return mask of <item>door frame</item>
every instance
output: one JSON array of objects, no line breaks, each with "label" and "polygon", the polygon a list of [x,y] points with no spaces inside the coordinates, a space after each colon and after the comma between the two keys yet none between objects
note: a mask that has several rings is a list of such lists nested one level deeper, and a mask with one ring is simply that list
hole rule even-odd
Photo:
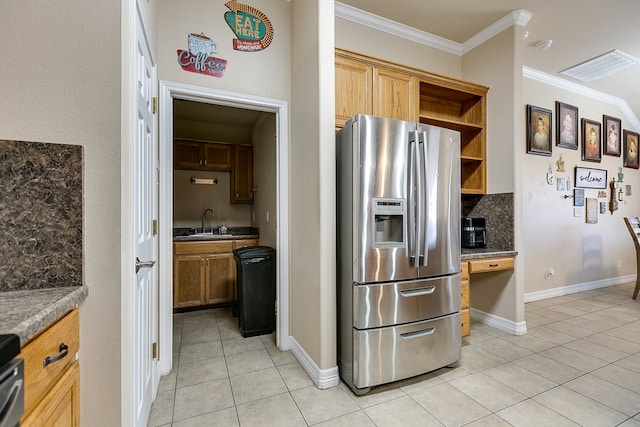
[{"label": "door frame", "polygon": [[288,131],[288,106],[286,101],[224,91],[160,80],[159,85],[159,150],[160,186],[159,239],[159,269],[160,291],[159,300],[160,334],[160,370],[162,374],[170,373],[172,365],[172,349],[173,331],[173,258],[172,254],[173,192],[173,100],[178,99],[274,113],[276,114],[277,156],[276,154],[277,222],[276,248],[278,256],[276,260],[276,290],[277,294],[276,345],[281,351],[290,350],[289,327],[289,244],[288,240],[289,220],[289,154]]}]

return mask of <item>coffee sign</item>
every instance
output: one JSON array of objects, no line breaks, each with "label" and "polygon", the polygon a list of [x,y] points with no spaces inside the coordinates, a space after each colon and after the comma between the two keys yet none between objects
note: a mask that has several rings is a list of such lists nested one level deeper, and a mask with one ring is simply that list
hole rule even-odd
[{"label": "coffee sign", "polygon": [[217,58],[212,56],[213,53],[217,53],[217,45],[208,37],[203,34],[190,33],[188,37],[188,50],[177,50],[178,58],[178,64],[186,71],[208,75],[216,77],[222,77],[226,68],[227,61],[223,59]]}]

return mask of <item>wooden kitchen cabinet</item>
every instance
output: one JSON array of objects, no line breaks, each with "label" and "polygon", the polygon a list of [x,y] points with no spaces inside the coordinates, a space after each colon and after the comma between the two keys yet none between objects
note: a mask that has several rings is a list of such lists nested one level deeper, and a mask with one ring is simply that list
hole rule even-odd
[{"label": "wooden kitchen cabinet", "polygon": [[[25,372],[25,411],[21,421],[21,426],[79,426],[79,362],[76,358],[79,347],[79,318],[77,309],[74,309],[29,342],[22,349],[19,357],[24,358]],[[45,365],[44,360],[52,361]]]},{"label": "wooden kitchen cabinet", "polygon": [[469,336],[470,334],[470,314],[469,291],[469,277],[468,262],[461,262],[461,311],[462,337]]},{"label": "wooden kitchen cabinet", "polygon": [[336,50],[335,67],[335,74],[336,86],[335,91],[336,127],[343,127],[348,119],[358,114],[368,114],[405,120],[417,121],[418,102],[417,91],[417,79],[412,75],[385,66],[381,63],[372,63],[363,56],[356,56],[345,51]]},{"label": "wooden kitchen cabinet", "polygon": [[347,120],[357,114],[370,114],[439,126],[459,131],[461,136],[460,150],[461,178],[461,194],[486,194],[486,101],[487,87],[370,57],[340,49],[335,49],[336,109],[336,128],[342,128]]},{"label": "wooden kitchen cabinet", "polygon": [[238,204],[249,204],[253,203],[253,190],[254,186],[253,181],[254,176],[253,169],[253,147],[248,145],[234,145],[233,168],[231,178],[231,203]]},{"label": "wooden kitchen cabinet", "polygon": [[193,140],[181,139],[174,140],[174,164],[176,169],[200,170],[223,171],[227,171],[231,170],[232,149],[230,144],[216,143]]},{"label": "wooden kitchen cabinet", "polygon": [[187,308],[232,302],[236,300],[236,265],[232,249],[239,247],[257,245],[257,239],[243,239],[241,240],[209,241],[174,242],[174,270],[173,291],[174,308]]}]

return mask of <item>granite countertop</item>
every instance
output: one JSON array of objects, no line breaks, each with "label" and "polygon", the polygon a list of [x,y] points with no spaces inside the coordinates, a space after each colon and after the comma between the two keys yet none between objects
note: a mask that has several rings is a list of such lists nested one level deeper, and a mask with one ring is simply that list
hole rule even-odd
[{"label": "granite countertop", "polygon": [[31,339],[85,299],[88,294],[88,286],[76,286],[74,287],[60,287],[44,289],[10,291],[0,292],[0,333],[13,333],[19,336],[22,347]]},{"label": "granite countertop", "polygon": [[461,251],[461,260],[467,260],[487,258],[500,257],[514,257],[518,255],[517,251],[513,250],[509,250],[493,248],[487,248],[467,249],[463,248]]},{"label": "granite countertop", "polygon": [[173,242],[204,241],[235,240],[248,239],[255,239],[259,238],[259,232],[257,228],[253,227],[228,227],[226,234],[220,234],[218,228],[205,228],[206,232],[203,233],[201,228],[189,227],[184,228],[173,228]]}]

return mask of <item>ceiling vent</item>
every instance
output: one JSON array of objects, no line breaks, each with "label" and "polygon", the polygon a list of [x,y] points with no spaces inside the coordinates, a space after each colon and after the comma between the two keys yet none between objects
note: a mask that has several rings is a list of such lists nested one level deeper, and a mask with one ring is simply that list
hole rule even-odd
[{"label": "ceiling vent", "polygon": [[611,75],[625,68],[640,64],[640,60],[618,50],[613,50],[606,53],[564,70],[559,73],[582,81],[589,82]]}]

